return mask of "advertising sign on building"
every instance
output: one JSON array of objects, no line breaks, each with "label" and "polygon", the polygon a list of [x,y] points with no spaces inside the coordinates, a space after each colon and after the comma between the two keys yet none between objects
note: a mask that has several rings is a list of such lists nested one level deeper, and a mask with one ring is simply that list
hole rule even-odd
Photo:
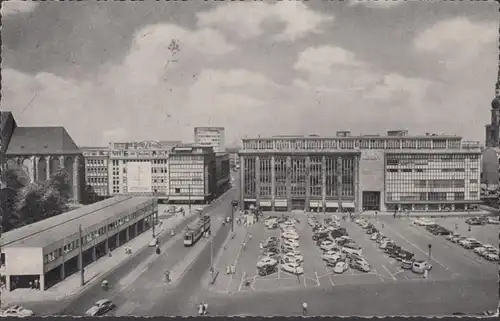
[{"label": "advertising sign on building", "polygon": [[151,162],[127,162],[127,185],[129,193],[148,193],[152,192],[151,181],[151,171]]}]

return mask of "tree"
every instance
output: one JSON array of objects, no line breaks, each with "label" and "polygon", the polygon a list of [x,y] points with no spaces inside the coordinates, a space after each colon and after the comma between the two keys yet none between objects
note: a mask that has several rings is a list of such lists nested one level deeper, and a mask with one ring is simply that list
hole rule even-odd
[{"label": "tree", "polygon": [[68,210],[67,204],[71,195],[71,187],[69,183],[69,174],[64,171],[59,171],[53,174],[51,178],[47,181],[30,183],[14,170],[7,170],[2,176],[2,180],[6,186],[0,192],[2,223],[3,230],[4,232],[48,218],[64,213]]}]

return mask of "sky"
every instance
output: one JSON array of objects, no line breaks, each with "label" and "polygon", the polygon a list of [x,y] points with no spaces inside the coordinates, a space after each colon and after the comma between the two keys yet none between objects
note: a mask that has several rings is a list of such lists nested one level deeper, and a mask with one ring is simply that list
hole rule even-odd
[{"label": "sky", "polygon": [[2,88],[1,111],[12,111],[19,126],[64,126],[79,146],[106,146],[111,141],[175,140],[192,141],[194,126],[225,126],[227,145],[236,145],[245,137],[300,134],[334,135],[338,130],[350,130],[354,134],[381,134],[392,129],[406,129],[415,134],[433,133],[461,135],[464,139],[484,142],[485,124],[490,121],[490,106],[497,77],[499,44],[498,4],[494,2],[404,1],[268,1],[226,2],[193,0],[181,2],[32,2],[10,1],[2,3]]}]

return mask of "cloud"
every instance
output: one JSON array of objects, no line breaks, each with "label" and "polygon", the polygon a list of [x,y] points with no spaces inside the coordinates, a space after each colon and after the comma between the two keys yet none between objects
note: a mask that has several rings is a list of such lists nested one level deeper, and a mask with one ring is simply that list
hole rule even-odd
[{"label": "cloud", "polygon": [[474,22],[464,17],[459,17],[435,23],[435,25],[423,31],[414,38],[414,47],[418,53],[423,53],[434,54],[448,62],[454,63],[457,66],[461,65],[470,61],[478,59],[478,55],[481,54],[483,49],[498,40],[498,23]]},{"label": "cloud", "polygon": [[334,20],[333,16],[328,16],[314,11],[310,9],[303,3],[299,1],[285,1],[272,4],[257,2],[220,5],[213,10],[197,13],[199,27],[213,27],[244,39],[260,37],[265,31],[264,24],[268,22],[274,22],[281,23],[285,26],[281,32],[272,36],[272,39],[278,41],[294,41],[310,34],[314,34],[321,33],[323,27]]},{"label": "cloud", "polygon": [[298,59],[294,66],[295,69],[313,73],[328,74],[334,71],[331,69],[338,66],[359,66],[364,64],[356,59],[353,53],[339,47],[329,46],[321,46],[319,47],[309,47],[300,54]]},{"label": "cloud", "polygon": [[1,6],[1,13],[3,18],[10,16],[18,14],[33,12],[39,3],[32,1],[25,1],[13,0],[11,1],[2,1]]},{"label": "cloud", "polygon": [[378,9],[387,9],[395,7],[404,3],[408,1],[409,0],[350,0],[349,3],[350,6],[363,5],[369,8]]}]

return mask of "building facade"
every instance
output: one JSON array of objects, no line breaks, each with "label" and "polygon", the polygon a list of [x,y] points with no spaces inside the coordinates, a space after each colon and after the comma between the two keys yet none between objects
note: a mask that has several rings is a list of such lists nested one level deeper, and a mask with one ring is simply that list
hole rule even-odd
[{"label": "building facade", "polygon": [[240,158],[238,152],[239,152],[239,148],[226,148],[226,152],[229,154],[230,168],[233,171],[237,170],[239,168],[239,164]]},{"label": "building facade", "polygon": [[109,195],[142,195],[147,196],[154,195],[160,199],[164,199],[168,198],[169,186],[169,157],[172,146],[168,144],[166,146],[154,141],[144,141],[141,142],[110,143],[109,150],[109,164],[108,168],[109,190]]},{"label": "building facade", "polygon": [[0,112],[0,176],[6,165],[6,161],[5,154],[15,128],[17,127],[15,120],[11,112]]},{"label": "building facade", "polygon": [[[109,191],[109,179],[108,172],[110,151],[108,147],[80,147],[81,150],[85,159],[85,171],[87,196],[92,197],[92,202],[110,196]],[[94,199],[96,197],[99,199]]]},{"label": "building facade", "polygon": [[221,153],[216,153],[216,167],[215,171],[216,179],[216,198],[222,194],[226,191],[230,189],[231,185],[230,184],[230,158],[229,154]]},{"label": "building facade", "polygon": [[64,127],[21,127],[17,126],[12,133],[9,144],[5,153],[6,162],[6,168],[11,168],[18,171],[22,175],[30,182],[42,182],[50,179],[51,175],[59,171],[64,171],[68,174],[71,198],[73,202],[78,203],[86,199],[85,194],[85,164],[83,155],[81,151],[74,142]]},{"label": "building facade", "polygon": [[158,219],[157,200],[152,197],[134,197],[118,196],[56,216],[7,232],[2,235],[2,257],[5,264],[2,273],[6,280],[6,290],[10,291],[16,288],[29,288],[32,283],[38,281],[40,285],[39,290],[43,291],[64,280],[69,276],[84,268],[144,232],[154,227],[154,221]]},{"label": "building facade", "polygon": [[195,144],[202,146],[209,147],[213,147],[214,152],[219,153],[225,153],[225,129],[222,127],[194,127],[194,138]]},{"label": "building facade", "polygon": [[180,203],[206,203],[214,199],[217,195],[216,157],[212,147],[208,147],[199,145],[180,145],[173,148],[170,154],[169,165],[169,176],[170,184],[169,201]]},{"label": "building facade", "polygon": [[480,202],[480,149],[471,146],[463,147],[461,137],[432,135],[418,136],[408,136],[408,131],[389,131],[386,136],[351,136],[349,131],[337,132],[337,137],[295,136],[247,139],[243,139],[243,147],[240,152],[241,203],[248,207],[253,205],[265,210],[289,211],[294,209],[322,211],[337,211],[341,209],[383,211],[403,210],[420,211],[463,210]]},{"label": "building facade", "polygon": [[486,125],[486,147],[499,148],[500,146],[500,99],[497,97],[492,101],[491,106],[491,119],[490,123]]}]

